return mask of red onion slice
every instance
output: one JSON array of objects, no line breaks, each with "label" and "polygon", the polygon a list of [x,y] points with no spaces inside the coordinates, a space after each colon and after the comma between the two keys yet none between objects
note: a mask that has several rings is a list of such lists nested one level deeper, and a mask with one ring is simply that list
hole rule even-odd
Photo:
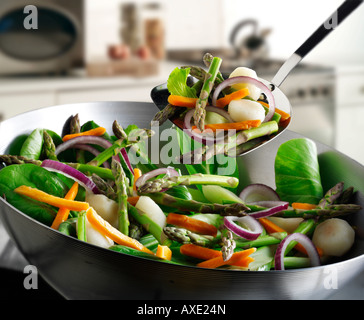
[{"label": "red onion slice", "polygon": [[249,83],[254,85],[260,89],[266,96],[268,101],[269,109],[263,121],[264,122],[270,121],[273,116],[275,112],[275,100],[273,95],[270,89],[262,82],[254,78],[246,76],[240,76],[229,78],[220,83],[216,88],[213,94],[212,101],[212,105],[216,107],[216,102],[218,97],[222,90],[235,84],[242,83]]},{"label": "red onion slice", "polygon": [[[262,232],[263,228],[259,222],[254,218],[250,216],[237,217],[233,216],[226,216],[228,217],[224,217],[224,223],[225,227],[238,236],[248,240],[254,240],[258,238]],[[248,228],[244,228],[235,223],[236,222],[240,223],[246,226]]]},{"label": "red onion slice", "polygon": [[74,145],[81,144],[91,144],[98,145],[106,149],[113,145],[112,144],[112,143],[102,137],[96,136],[79,136],[81,137],[76,137],[62,143],[56,147],[55,154],[57,155],[67,149],[74,147]]},{"label": "red onion slice", "polygon": [[165,174],[169,176],[170,177],[175,176],[179,176],[179,175],[178,171],[173,168],[169,167],[168,168],[164,168],[156,169],[144,174],[137,179],[135,183],[136,188],[138,188],[143,185],[149,180],[152,178],[162,174]]},{"label": "red onion slice", "polygon": [[320,257],[315,246],[311,240],[305,235],[300,233],[292,233],[283,239],[276,249],[275,258],[274,256],[275,264],[275,270],[284,270],[284,259],[285,251],[287,247],[291,241],[296,241],[302,245],[305,249],[310,259],[311,265],[313,267],[321,265]]},{"label": "red onion slice", "polygon": [[58,161],[52,160],[47,159],[42,162],[41,167],[42,167],[50,171],[60,173],[76,181],[84,187],[96,194],[97,194],[101,193],[95,183],[88,177],[78,170],[70,166],[65,164]]},{"label": "red onion slice", "polygon": [[263,201],[255,203],[268,208],[267,209],[251,213],[248,215],[255,218],[255,219],[264,218],[275,214],[283,210],[285,210],[289,207],[289,203],[288,202],[280,201],[270,202]]},{"label": "red onion slice", "polygon": [[247,203],[250,203],[258,201],[266,200],[273,201],[280,201],[280,197],[279,196],[274,189],[264,184],[258,183],[254,184],[249,185],[242,190],[239,196],[240,199]]},{"label": "red onion slice", "polygon": [[[205,144],[212,144],[225,138],[225,134],[224,130],[217,130],[215,135],[213,131],[206,129],[206,133],[200,133],[197,131],[192,129],[191,121],[193,117],[195,109],[190,109],[186,114],[184,118],[184,131],[192,138],[196,141]],[[230,122],[234,122],[226,110],[216,107],[208,106],[205,108],[207,112],[215,112],[224,117]]]}]

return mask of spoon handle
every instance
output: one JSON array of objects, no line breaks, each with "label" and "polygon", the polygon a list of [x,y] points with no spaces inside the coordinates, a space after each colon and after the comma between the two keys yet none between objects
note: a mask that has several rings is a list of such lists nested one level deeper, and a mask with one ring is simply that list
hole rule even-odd
[{"label": "spoon handle", "polygon": [[285,79],[294,67],[318,44],[329,34],[347,17],[364,1],[362,0],[347,0],[341,4],[341,5],[308,39],[302,44],[282,66],[279,70],[275,76],[272,81],[276,86],[280,86]]}]

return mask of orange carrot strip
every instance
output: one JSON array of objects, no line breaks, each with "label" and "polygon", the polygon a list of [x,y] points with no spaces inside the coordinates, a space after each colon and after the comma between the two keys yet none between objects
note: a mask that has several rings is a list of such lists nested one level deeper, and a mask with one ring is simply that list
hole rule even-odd
[{"label": "orange carrot strip", "polygon": [[248,256],[233,264],[231,265],[236,266],[237,266],[246,268],[250,266],[248,265],[255,260],[255,259],[249,256]]},{"label": "orange carrot strip", "polygon": [[194,98],[181,96],[177,95],[170,95],[168,98],[168,102],[173,105],[176,106],[182,107],[193,108],[196,106],[196,101],[197,103],[198,98]]},{"label": "orange carrot strip", "polygon": [[237,263],[243,259],[256,251],[256,248],[250,248],[239,252],[235,252],[231,257],[231,258],[226,261],[224,261],[222,256],[216,257],[202,262],[197,264],[197,266],[207,268],[216,268],[225,265],[233,265]]},{"label": "orange carrot strip", "polygon": [[318,206],[317,205],[306,203],[302,203],[294,202],[296,203],[292,203],[291,206],[295,209],[309,210],[314,209]]},{"label": "orange carrot strip", "polygon": [[35,200],[49,204],[56,207],[60,208],[64,207],[70,210],[79,211],[87,210],[89,207],[89,203],[85,202],[70,200],[51,195],[42,191],[38,189],[23,185],[18,187],[14,191],[19,194],[27,196]]},{"label": "orange carrot strip", "polygon": [[139,199],[139,196],[130,196],[130,198],[129,196],[127,200],[128,202],[128,203],[134,206],[135,206]]},{"label": "orange carrot strip", "polygon": [[[229,130],[231,129],[239,131],[242,130],[246,130],[255,127],[259,127],[261,123],[261,120],[245,120],[245,121],[229,123],[208,124],[205,124],[205,129],[208,129],[214,132],[217,130]],[[197,126],[192,126],[192,130],[197,130]]]},{"label": "orange carrot strip", "polygon": [[[281,117],[280,122],[285,121],[290,118],[290,114],[289,114],[284,111],[277,108],[275,108],[275,112],[281,115]],[[269,108],[269,105],[266,103],[262,101],[256,101],[258,102],[264,106],[268,108]]]},{"label": "orange carrot strip", "polygon": [[183,244],[180,248],[180,252],[181,254],[200,259],[204,260],[208,260],[214,258],[222,256],[222,252],[214,249],[208,248],[193,244]]},{"label": "orange carrot strip", "polygon": [[134,168],[134,181],[133,190],[135,191],[137,190],[136,185],[137,184],[135,184],[139,177],[140,178],[142,175],[142,171],[138,168]]},{"label": "orange carrot strip", "polygon": [[172,252],[170,248],[167,246],[158,245],[156,252],[156,256],[163,259],[167,260],[171,260],[172,256]]},{"label": "orange carrot strip", "polygon": [[245,88],[238,90],[231,93],[221,98],[216,101],[216,106],[222,108],[229,104],[232,100],[238,100],[243,98],[249,95],[249,90],[248,88]]},{"label": "orange carrot strip", "polygon": [[[51,228],[58,230],[59,225],[63,222],[67,220],[70,212],[70,210],[66,208],[62,207],[61,209],[60,207],[55,218],[51,226]],[[65,199],[70,200],[74,200],[77,195],[78,191],[78,182],[74,182],[74,183],[65,196]]]},{"label": "orange carrot strip", "polygon": [[[270,220],[266,218],[260,218],[259,221],[261,223],[268,233],[282,232],[286,232],[286,231],[278,226]],[[297,243],[295,247],[295,249],[296,249],[302,253],[307,254],[307,252],[305,248],[299,243]],[[322,256],[323,252],[321,248],[316,247],[317,250],[320,256]]]},{"label": "orange carrot strip", "polygon": [[90,129],[90,130],[78,133],[65,135],[62,139],[64,142],[76,137],[83,136],[91,135],[95,136],[99,136],[103,135],[106,131],[107,130],[103,127],[96,127],[98,128]]},{"label": "orange carrot strip", "polygon": [[115,242],[121,245],[127,246],[134,249],[154,255],[154,253],[143,245],[137,240],[127,236],[109,224],[109,223],[96,213],[96,211],[90,206],[86,212],[87,220],[92,224],[94,228],[104,235],[108,237]]},{"label": "orange carrot strip", "polygon": [[182,227],[193,232],[206,235],[216,236],[217,232],[217,228],[214,226],[210,224],[200,220],[190,217],[186,215],[173,213],[169,213],[167,217],[167,224],[170,224],[175,225],[179,227]]}]

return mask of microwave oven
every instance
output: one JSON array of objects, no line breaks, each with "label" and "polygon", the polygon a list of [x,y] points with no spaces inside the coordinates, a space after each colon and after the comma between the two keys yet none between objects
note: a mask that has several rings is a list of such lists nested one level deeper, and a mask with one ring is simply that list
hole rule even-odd
[{"label": "microwave oven", "polygon": [[64,73],[75,67],[82,67],[84,59],[84,3],[80,0],[34,0],[30,1],[22,0],[0,0],[0,75],[45,74],[57,74]]}]

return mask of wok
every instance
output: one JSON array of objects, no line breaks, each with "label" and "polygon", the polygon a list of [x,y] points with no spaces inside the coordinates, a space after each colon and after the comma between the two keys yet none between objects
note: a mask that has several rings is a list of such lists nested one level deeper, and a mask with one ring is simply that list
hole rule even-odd
[{"label": "wok", "polygon": [[[213,270],[187,266],[174,265],[127,255],[88,244],[54,230],[30,218],[0,198],[0,219],[10,237],[29,263],[35,266],[43,279],[66,299],[167,299],[214,299],[325,299],[338,291],[327,287],[328,278],[333,270],[337,276],[337,289],[341,289],[364,270],[364,218],[363,211],[349,217],[351,223],[356,225],[359,236],[351,251],[340,261],[336,261],[327,266],[281,271],[260,271]],[[134,102],[100,102],[96,103],[72,104],[40,109],[19,115],[0,124],[0,152],[6,154],[8,145],[20,134],[28,133],[37,127],[49,128],[60,134],[63,125],[69,116],[78,113],[82,122],[94,120],[100,125],[110,129],[112,121],[116,119],[124,126],[134,123],[141,127],[148,127],[152,117],[158,109],[154,104]],[[339,152],[317,142],[323,183],[325,190],[338,181],[343,181],[361,191],[357,193],[356,202],[364,206],[364,167]],[[278,146],[287,140],[302,136],[290,131],[286,131],[270,143],[238,159],[241,175],[241,187],[251,182],[263,182],[274,187],[274,159]],[[171,126],[171,122],[163,124],[166,128]]]}]

